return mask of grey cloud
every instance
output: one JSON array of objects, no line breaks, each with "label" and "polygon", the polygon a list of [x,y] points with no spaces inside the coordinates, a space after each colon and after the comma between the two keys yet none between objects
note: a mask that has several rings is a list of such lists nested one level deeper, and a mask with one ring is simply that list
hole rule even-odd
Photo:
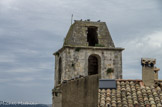
[{"label": "grey cloud", "polygon": [[[124,74],[129,74],[130,70],[129,69],[132,69],[130,67],[134,68],[134,71],[137,70],[139,75],[142,75],[141,71],[140,58],[144,57],[147,58],[147,57],[156,58],[157,59],[157,67],[161,67],[162,66],[162,64],[160,63],[162,60],[161,59],[162,50],[161,49],[162,49],[162,38],[161,35],[162,35],[162,31],[159,31],[159,32],[154,32],[154,33],[148,35],[146,35],[144,37],[141,37],[141,38],[137,38],[126,43],[126,42],[123,43],[123,46],[126,48],[125,53],[126,56],[124,56],[126,58],[124,59],[124,67],[126,67],[128,64],[130,67],[129,67],[126,69]],[[159,72],[159,77],[162,78],[162,72]],[[138,76],[135,76],[137,78],[141,79],[141,78],[139,78]],[[130,66],[131,64],[132,66]],[[128,56],[128,55],[130,55]],[[132,61],[130,62],[130,61]],[[140,76],[141,77],[141,76]],[[128,77],[127,78],[128,78]]]},{"label": "grey cloud", "polygon": [[[162,62],[161,56],[162,52],[160,43],[162,43],[161,39],[151,39],[154,37],[159,38],[155,32],[161,32],[162,24],[161,20],[162,18],[161,10],[162,12],[161,0],[154,1],[150,0],[139,0],[133,1],[127,0],[123,1],[105,0],[100,1],[94,0],[73,0],[75,1],[67,0],[32,0],[32,2],[28,0],[1,0],[0,3],[0,72],[0,93],[0,99],[7,101],[18,101],[22,99],[26,100],[30,99],[36,102],[47,103],[51,103],[51,89],[53,88],[54,66],[54,57],[52,54],[57,50],[62,47],[63,41],[71,23],[71,14],[74,14],[74,19],[90,19],[95,21],[99,20],[107,22],[109,29],[116,46],[123,47],[127,49],[123,52],[123,72],[124,78],[141,79],[141,74],[140,57],[157,57],[157,66],[160,67],[161,66],[160,62]],[[154,43],[154,46],[149,43]],[[160,74],[160,78],[162,78],[161,73]],[[150,48],[145,47],[146,45]],[[8,89],[12,88],[12,90]]]}]

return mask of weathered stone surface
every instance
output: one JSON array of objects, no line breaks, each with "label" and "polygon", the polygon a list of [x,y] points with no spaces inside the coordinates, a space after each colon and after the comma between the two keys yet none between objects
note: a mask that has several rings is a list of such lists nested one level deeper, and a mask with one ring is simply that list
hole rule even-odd
[{"label": "weathered stone surface", "polygon": [[[81,75],[82,76],[88,76],[88,59],[90,55],[94,55],[98,56],[99,60],[99,74],[100,74],[102,79],[121,79],[122,71],[122,55],[121,53],[122,49],[118,49],[100,48],[90,48],[78,47],[80,48],[79,52],[76,52],[75,49],[77,47],[65,47],[60,53],[58,57],[56,54],[55,61],[55,84],[59,83],[58,82],[58,81],[59,63],[59,61],[58,63],[60,56],[62,59],[62,76],[61,81],[68,80],[69,80],[76,77]],[[114,69],[114,71],[109,73],[108,74],[107,69],[112,68]],[[116,54],[117,58],[116,58],[114,54]],[[119,63],[114,63],[117,62]]]},{"label": "weathered stone surface", "polygon": [[141,59],[142,71],[142,79],[144,83],[146,86],[150,86],[154,85],[154,80],[157,79],[158,79],[158,71],[161,69],[159,69],[154,66],[156,63],[156,59],[150,58],[143,58]]},{"label": "weathered stone surface", "polygon": [[[71,26],[67,35],[65,39],[63,47],[61,49],[54,53],[55,57],[55,87],[59,85],[60,84],[61,85],[65,83],[73,83],[72,81],[78,78],[83,77],[94,75],[99,75],[97,76],[101,79],[122,79],[122,54],[123,48],[116,48],[114,44],[112,39],[105,22],[100,22],[80,21],[75,21],[75,23],[71,25]],[[62,93],[62,101],[63,99],[62,105],[67,104],[67,107],[72,104],[75,103],[81,104],[81,102],[77,102],[73,101],[73,102],[68,98],[72,97],[75,101],[76,94],[74,96],[73,96],[72,92],[67,94],[63,92]],[[116,100],[116,96],[115,98],[111,98],[113,102],[111,102],[109,98],[105,101],[104,96],[105,95],[103,95],[99,97],[101,101],[102,105],[108,105],[112,103],[114,105],[112,106],[116,106],[115,102]],[[90,97],[88,96],[87,95],[86,99],[90,102],[83,106],[84,107],[88,107],[92,100],[88,99]],[[82,97],[88,90],[85,89],[83,93],[82,91],[78,96],[78,97]],[[63,88],[62,87],[63,90],[67,88],[68,88],[71,92],[70,87],[74,87],[69,84],[67,85],[70,85]],[[57,98],[57,97],[55,96],[53,100],[55,103]],[[77,93],[78,89],[75,90],[71,89],[75,92],[73,93]],[[91,87],[91,84],[90,84],[85,87]],[[98,80],[95,84],[93,85],[98,84]],[[98,95],[95,93],[90,93],[96,95]],[[114,91],[111,93],[116,94]],[[83,107],[81,106],[76,106],[79,107]],[[93,89],[91,90],[95,90],[97,89]],[[83,83],[82,86],[84,87]],[[107,96],[109,95],[108,93]]]},{"label": "weathered stone surface", "polygon": [[[98,64],[96,68],[99,75],[101,79],[122,79],[122,54],[123,48],[115,48],[115,46],[108,30],[105,22],[100,22],[80,21],[76,21],[70,28],[65,40],[63,47],[61,49],[54,53],[55,57],[55,85],[59,84],[65,80],[69,80],[80,76],[88,76],[90,71],[89,64],[89,60],[90,56],[93,56],[97,58],[97,64]],[[97,33],[98,34],[94,34],[92,33],[91,37],[93,41],[93,35],[97,35],[96,39],[98,39],[97,44],[93,46],[89,46],[88,38],[88,29],[92,27],[96,27]],[[96,69],[95,68],[91,68],[94,69]],[[61,64],[60,62],[61,59]]]},{"label": "weathered stone surface", "polygon": [[107,27],[105,22],[100,22],[84,21],[75,21],[75,23],[71,25],[70,29],[69,30],[65,39],[64,45],[77,46],[88,46],[87,38],[88,28],[89,27],[95,27],[97,28],[98,44],[99,44],[106,47],[115,47],[114,43],[113,42],[110,34]]},{"label": "weathered stone surface", "polygon": [[[102,100],[104,97],[105,99],[104,95],[100,97],[99,98],[98,100],[98,84],[99,79],[98,75],[93,75],[91,76],[85,77],[72,80],[69,80],[68,82],[61,84],[61,85],[58,90],[60,91],[53,91],[53,107],[97,107],[98,103],[98,101],[99,100],[103,103],[101,104],[105,105],[105,102],[102,102],[102,101],[106,101],[104,100],[106,99]],[[104,91],[100,93],[105,93]]]}]

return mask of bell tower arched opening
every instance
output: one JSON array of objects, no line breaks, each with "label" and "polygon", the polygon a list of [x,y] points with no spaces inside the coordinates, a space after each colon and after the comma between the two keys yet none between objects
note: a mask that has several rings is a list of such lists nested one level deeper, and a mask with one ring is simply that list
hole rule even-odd
[{"label": "bell tower arched opening", "polygon": [[100,57],[95,55],[90,55],[88,59],[88,75],[93,75],[101,73],[100,72],[100,63],[101,65],[100,61]]},{"label": "bell tower arched opening", "polygon": [[98,44],[98,38],[97,31],[97,27],[93,26],[89,27],[88,27],[87,40],[87,41],[90,47],[91,46],[96,46],[94,45]]},{"label": "bell tower arched opening", "polygon": [[61,82],[62,69],[62,60],[60,56],[59,60],[59,64],[58,75],[58,84],[62,83]]}]

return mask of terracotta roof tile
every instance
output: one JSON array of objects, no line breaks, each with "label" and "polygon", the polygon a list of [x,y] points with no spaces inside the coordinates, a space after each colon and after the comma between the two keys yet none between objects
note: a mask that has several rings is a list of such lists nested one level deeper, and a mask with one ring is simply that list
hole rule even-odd
[{"label": "terracotta roof tile", "polygon": [[152,86],[148,87],[144,86],[142,81],[140,80],[117,80],[117,89],[99,89],[98,94],[98,107],[110,107],[108,106],[115,107],[162,107],[162,81],[160,80],[161,81],[156,80],[155,82],[155,86]]}]

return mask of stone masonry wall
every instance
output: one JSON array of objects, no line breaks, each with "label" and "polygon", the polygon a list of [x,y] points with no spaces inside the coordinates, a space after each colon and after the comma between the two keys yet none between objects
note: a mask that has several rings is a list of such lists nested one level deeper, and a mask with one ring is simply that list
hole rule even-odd
[{"label": "stone masonry wall", "polygon": [[[93,49],[88,49],[80,48],[79,51],[74,48],[66,48],[58,55],[60,56],[56,55],[55,60],[55,80],[56,83],[55,83],[57,86],[58,73],[58,69],[59,65],[58,61],[61,56],[62,60],[62,77],[61,81],[66,80],[68,80],[76,77],[80,75],[83,76],[88,76],[88,59],[90,55],[95,55],[99,57],[99,64],[101,79],[121,79],[122,77],[122,55],[121,50],[107,50]],[[106,71],[110,68],[114,69],[113,70],[113,72],[109,73]]]},{"label": "stone masonry wall", "polygon": [[98,82],[99,80],[98,75],[93,75],[95,76],[90,76],[82,78],[76,80],[72,80],[66,83],[62,84],[61,89],[62,87],[62,107],[97,107],[98,103],[97,104],[98,100]]},{"label": "stone masonry wall", "polygon": [[52,107],[62,107],[62,93],[57,93],[57,97],[54,93],[52,100]]},{"label": "stone masonry wall", "polygon": [[105,22],[98,22],[82,21],[75,21],[75,23],[71,25],[71,26],[68,32],[65,40],[64,45],[77,46],[88,46],[87,37],[87,33],[88,33],[87,31],[88,27],[93,26],[97,27],[98,28],[97,31],[99,44],[104,45],[106,47],[115,47],[114,43],[113,42],[110,34],[107,27]]}]

